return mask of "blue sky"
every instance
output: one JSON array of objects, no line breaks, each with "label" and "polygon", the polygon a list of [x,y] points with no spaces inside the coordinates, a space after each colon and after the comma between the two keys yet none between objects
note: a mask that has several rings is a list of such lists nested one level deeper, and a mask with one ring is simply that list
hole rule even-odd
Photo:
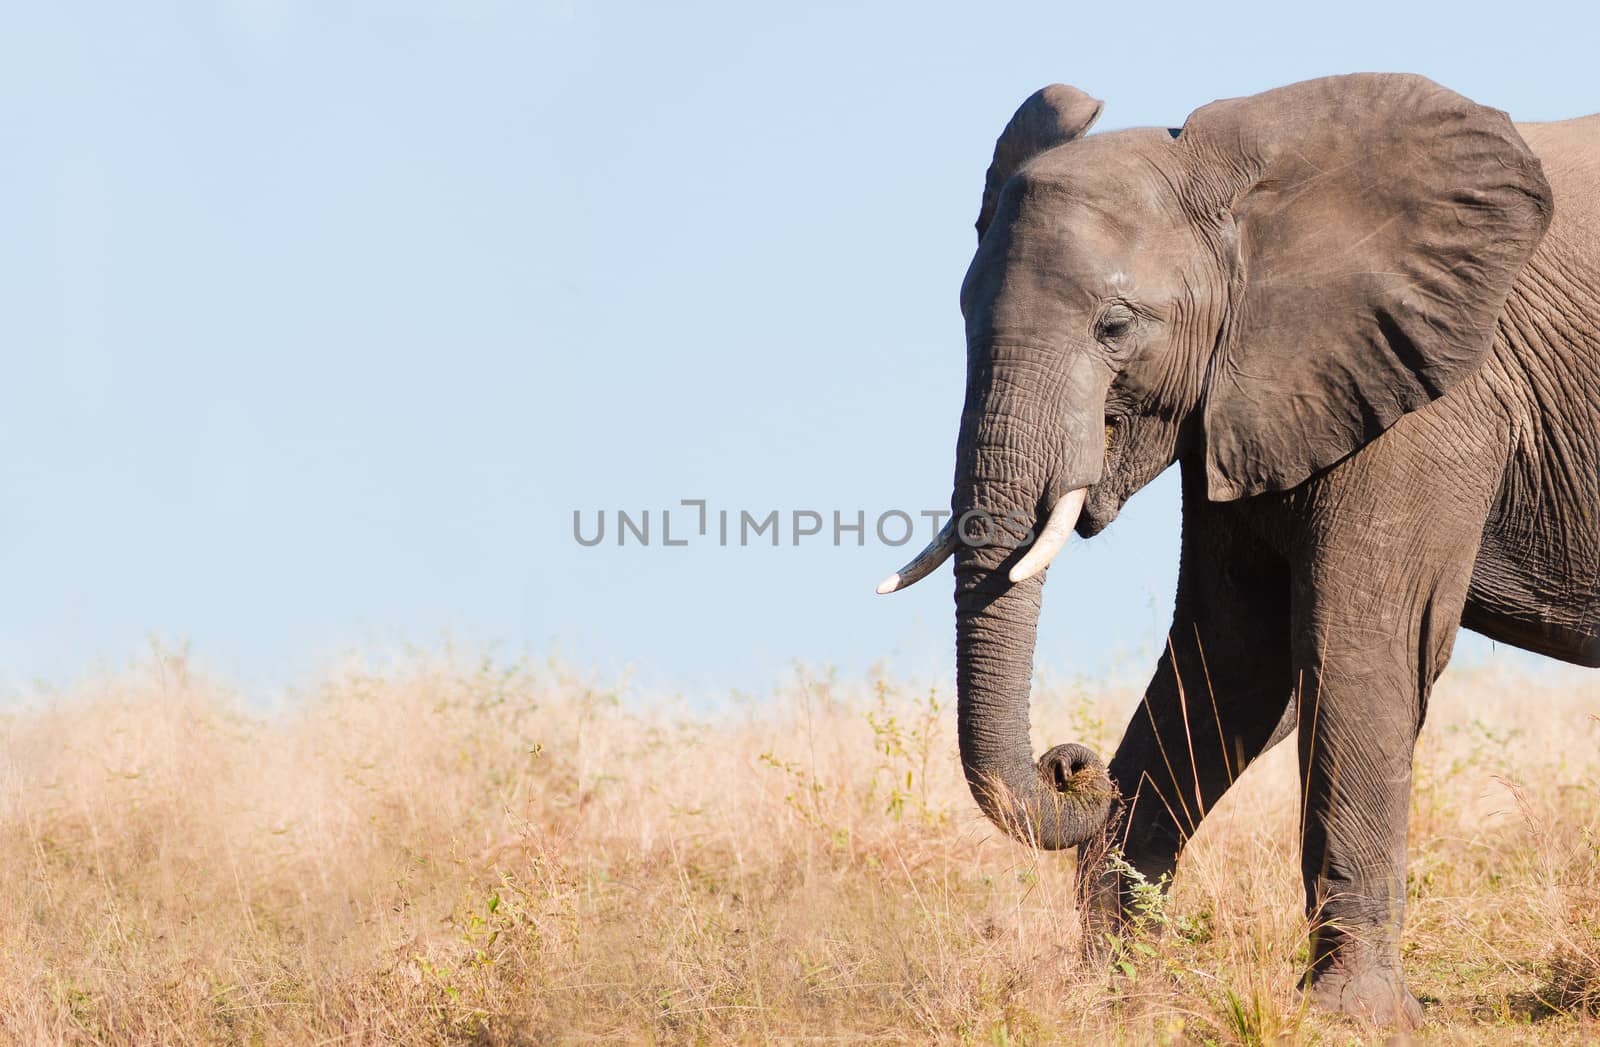
[{"label": "blue sky", "polygon": [[[1317,75],[1362,70],[1417,71],[1526,121],[1600,110],[1600,18],[1591,6],[1451,4],[1448,20],[1402,4],[1013,5],[1003,15],[959,5],[590,4],[582,1],[353,4],[239,0],[225,4],[11,4],[0,40],[0,322],[8,367],[0,401],[0,681],[12,691],[134,657],[150,634],[190,640],[198,656],[255,692],[292,681],[339,654],[455,639],[510,655],[529,650],[680,689],[764,688],[798,659],[854,672],[878,662],[921,676],[947,673],[952,645],[947,575],[888,599],[871,588],[908,550],[810,540],[778,547],[579,547],[572,511],[655,510],[694,497],[733,511],[912,512],[946,505],[964,370],[957,290],[973,246],[971,224],[993,139],[1021,98],[1048,81],[1072,82],[1107,101],[1100,128],[1178,124],[1196,105]],[[1175,574],[1176,494],[1170,474],[1136,499],[1111,531],[1066,553],[1047,590],[1040,663],[1055,673],[1142,673],[1162,638]],[[1508,657],[1473,639],[1467,658]]]}]

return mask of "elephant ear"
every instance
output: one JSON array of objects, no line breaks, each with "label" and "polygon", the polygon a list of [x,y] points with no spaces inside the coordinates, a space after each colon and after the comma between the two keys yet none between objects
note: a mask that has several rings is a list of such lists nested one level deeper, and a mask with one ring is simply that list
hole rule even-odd
[{"label": "elephant ear", "polygon": [[1474,370],[1492,343],[1498,316],[1518,274],[1548,227],[1553,201],[1540,164],[1507,118],[1418,76],[1361,74],[1308,81],[1251,97],[1216,102],[1193,113],[1174,144],[1192,153],[1194,206],[1210,212],[1224,228],[1220,240],[1234,267],[1227,315],[1207,379],[1204,412],[1209,497],[1221,501],[1293,487],[1375,439],[1406,413],[1437,399]]},{"label": "elephant ear", "polygon": [[1088,132],[1101,113],[1104,103],[1071,86],[1052,84],[1033,93],[1019,107],[996,142],[992,163],[987,170],[980,211],[976,224],[977,233],[980,241],[993,218],[1003,184],[1028,160],[1046,150],[1081,137]]}]

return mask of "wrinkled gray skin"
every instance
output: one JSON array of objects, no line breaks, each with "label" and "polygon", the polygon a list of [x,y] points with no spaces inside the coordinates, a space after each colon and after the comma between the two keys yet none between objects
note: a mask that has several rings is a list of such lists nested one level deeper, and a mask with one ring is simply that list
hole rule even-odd
[{"label": "wrinkled gray skin", "polygon": [[[1173,870],[1185,840],[1248,763],[1284,735],[1297,734],[1305,791],[1303,871],[1312,942],[1308,989],[1316,1003],[1383,1023],[1421,1020],[1398,965],[1412,752],[1433,682],[1447,661],[1458,625],[1574,664],[1600,665],[1600,117],[1524,126],[1414,75],[1361,75],[1312,81],[1198,109],[1179,132],[1146,128],[1085,136],[1100,103],[1059,84],[1028,98],[998,141],[978,224],[980,243],[961,290],[969,359],[951,509],[1039,521],[1067,490],[1090,488],[1077,531],[1088,538],[1110,524],[1127,498],[1176,461],[1184,481],[1181,566],[1170,643],[1105,775],[1091,752],[1067,745],[1032,761],[1027,703],[1042,578],[1011,584],[1005,573],[1021,554],[1015,535],[955,552],[960,748],[968,779],[984,811],[1014,834],[1051,849],[1108,841],[1150,879]],[[1101,917],[1115,920],[1123,890],[1086,845],[1084,887]]]}]

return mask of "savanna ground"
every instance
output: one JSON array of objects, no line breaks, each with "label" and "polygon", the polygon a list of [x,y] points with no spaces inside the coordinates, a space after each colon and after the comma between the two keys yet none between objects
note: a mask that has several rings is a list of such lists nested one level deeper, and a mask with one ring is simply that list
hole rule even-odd
[{"label": "savanna ground", "polygon": [[[1033,853],[1001,838],[977,814],[956,766],[951,694],[885,679],[841,680],[801,672],[777,695],[696,714],[600,689],[557,666],[483,662],[448,653],[331,671],[273,715],[251,715],[234,692],[175,653],[158,651],[141,666],[0,713],[0,1040],[22,1043],[725,1041],[784,1039],[1118,1043],[1364,1043],[1371,1031],[1304,1010],[1293,984],[1304,959],[1292,746],[1282,746],[1248,773],[1197,835],[1166,903],[1152,903],[1110,968],[1081,961],[1070,856]],[[1426,1038],[1447,1042],[1582,1042],[1600,1034],[1591,1016],[1600,1000],[1600,691],[1582,683],[1520,680],[1478,672],[1449,673],[1435,696],[1420,750],[1413,802],[1406,965],[1430,1018]],[[1109,753],[1138,693],[1116,687],[1044,681],[1035,700],[1036,743],[1083,739]]]}]

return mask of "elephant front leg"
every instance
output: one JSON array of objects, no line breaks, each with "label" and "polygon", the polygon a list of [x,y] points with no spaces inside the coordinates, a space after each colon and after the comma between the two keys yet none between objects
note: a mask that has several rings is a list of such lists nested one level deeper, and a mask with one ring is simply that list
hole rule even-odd
[{"label": "elephant front leg", "polygon": [[1140,887],[1169,882],[1184,847],[1216,804],[1252,761],[1294,730],[1287,638],[1275,646],[1266,644],[1250,658],[1231,653],[1227,636],[1217,636],[1213,644],[1187,619],[1178,620],[1168,641],[1168,651],[1127,727],[1109,770],[1124,799],[1100,840],[1080,850],[1080,875],[1088,904],[1102,930],[1112,930],[1138,912]]},{"label": "elephant front leg", "polygon": [[1186,490],[1184,546],[1174,618],[1164,653],[1142,701],[1135,709],[1109,769],[1124,799],[1102,842],[1080,849],[1080,887],[1084,891],[1090,944],[1095,947],[1138,911],[1140,880],[1153,885],[1174,872],[1182,850],[1206,815],[1253,760],[1293,729],[1289,577],[1287,562],[1253,538],[1229,508],[1213,506]]},{"label": "elephant front leg", "polygon": [[[1307,990],[1316,1004],[1381,1024],[1418,1025],[1422,1016],[1420,1006],[1407,987],[1400,968],[1399,941],[1405,910],[1405,852],[1413,751],[1421,716],[1414,679],[1408,686],[1374,671],[1369,656],[1351,651],[1329,657],[1319,671],[1311,673],[1301,700],[1298,740],[1304,790],[1302,864],[1311,939]],[[1376,663],[1393,665],[1392,659],[1377,653]],[[1397,701],[1397,688],[1407,697]]]},{"label": "elephant front leg", "polygon": [[1423,1015],[1402,974],[1399,949],[1406,902],[1406,842],[1414,749],[1432,686],[1448,659],[1464,602],[1471,561],[1434,559],[1419,579],[1414,563],[1406,581],[1392,583],[1370,567],[1377,559],[1342,559],[1313,566],[1296,589],[1296,660],[1300,667],[1298,743],[1302,783],[1302,867],[1311,942],[1306,988],[1316,1004],[1374,1022],[1416,1027]]}]

